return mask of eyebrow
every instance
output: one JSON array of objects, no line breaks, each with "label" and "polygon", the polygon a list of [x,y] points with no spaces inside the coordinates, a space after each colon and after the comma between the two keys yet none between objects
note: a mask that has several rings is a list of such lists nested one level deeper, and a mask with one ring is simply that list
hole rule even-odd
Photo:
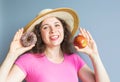
[{"label": "eyebrow", "polygon": [[45,25],[41,25],[42,28],[44,26],[47,25],[49,24],[43,24]]},{"label": "eyebrow", "polygon": [[[44,24],[42,25],[40,26],[42,27],[46,25],[50,25],[48,24]],[[55,22],[55,24],[59,23],[61,22]]]}]

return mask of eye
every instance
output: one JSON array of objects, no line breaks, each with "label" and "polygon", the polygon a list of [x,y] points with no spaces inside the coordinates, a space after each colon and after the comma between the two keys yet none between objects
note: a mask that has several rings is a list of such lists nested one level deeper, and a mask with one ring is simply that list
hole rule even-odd
[{"label": "eye", "polygon": [[47,29],[49,27],[43,27],[43,29]]},{"label": "eye", "polygon": [[43,30],[50,28],[47,26],[43,26],[42,29],[45,29]]},{"label": "eye", "polygon": [[59,27],[60,25],[59,24],[55,24],[55,27]]}]

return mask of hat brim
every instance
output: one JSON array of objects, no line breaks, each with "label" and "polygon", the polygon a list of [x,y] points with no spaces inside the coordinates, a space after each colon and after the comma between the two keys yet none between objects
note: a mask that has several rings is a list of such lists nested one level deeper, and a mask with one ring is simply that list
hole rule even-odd
[{"label": "hat brim", "polygon": [[24,27],[24,32],[28,32],[33,31],[34,28],[36,24],[38,24],[46,18],[49,17],[53,16],[56,17],[60,18],[65,21],[66,21],[66,23],[70,26],[70,30],[72,34],[73,37],[76,32],[78,28],[79,22],[78,16],[77,16],[76,12],[69,8],[56,8],[58,9],[54,9],[50,11],[43,14],[41,14],[37,16]]}]

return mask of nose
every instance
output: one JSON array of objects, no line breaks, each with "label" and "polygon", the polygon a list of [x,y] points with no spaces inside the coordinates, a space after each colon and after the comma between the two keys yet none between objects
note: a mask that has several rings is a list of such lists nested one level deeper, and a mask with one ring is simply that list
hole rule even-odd
[{"label": "nose", "polygon": [[54,33],[56,31],[54,26],[51,26],[50,31],[50,33]]}]

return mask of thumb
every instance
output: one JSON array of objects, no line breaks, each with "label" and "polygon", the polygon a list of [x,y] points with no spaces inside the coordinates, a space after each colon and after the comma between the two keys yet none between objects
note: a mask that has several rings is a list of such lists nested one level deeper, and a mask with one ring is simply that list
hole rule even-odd
[{"label": "thumb", "polygon": [[33,45],[26,47],[25,46],[25,50],[29,50],[32,49],[35,45],[34,43]]},{"label": "thumb", "polygon": [[24,53],[25,52],[31,49],[36,45],[34,43],[33,45],[26,47],[23,48]]},{"label": "thumb", "polygon": [[80,52],[83,52],[83,49],[81,49],[77,46],[75,46],[75,49]]}]

